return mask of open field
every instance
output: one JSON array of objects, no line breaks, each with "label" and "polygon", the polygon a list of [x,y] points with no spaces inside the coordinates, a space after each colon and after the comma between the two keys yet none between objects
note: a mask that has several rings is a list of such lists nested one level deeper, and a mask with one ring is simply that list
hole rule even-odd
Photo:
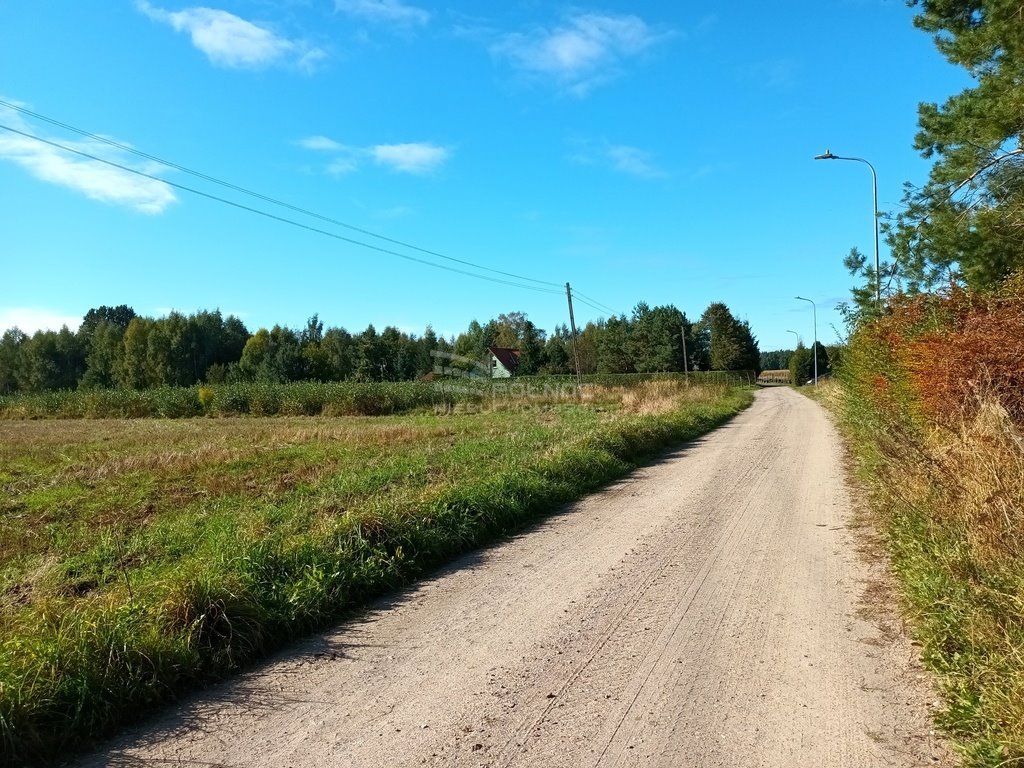
[{"label": "open field", "polygon": [[615,387],[588,386],[578,403],[536,396],[517,402],[507,399],[470,411],[419,412],[401,416],[148,420],[0,421],[0,643],[0,759],[26,761],[59,753],[101,733],[187,688],[221,676],[381,592],[405,582],[428,567],[498,535],[629,470],[635,462],[672,443],[706,432],[751,402],[749,390],[662,381]]},{"label": "open field", "polygon": [[[161,387],[138,390],[114,389],[81,389],[0,396],[0,419],[78,418],[186,418],[202,416],[380,416],[427,408],[448,409],[461,405],[484,406],[527,398],[541,402],[575,400],[575,378],[570,376],[539,376],[510,379],[442,378],[435,381],[366,382],[296,382],[283,384],[253,382],[183,387]],[[627,387],[650,381],[686,381],[693,384],[754,384],[753,371],[702,371],[689,373],[595,374],[583,377],[583,383],[598,388]]]}]

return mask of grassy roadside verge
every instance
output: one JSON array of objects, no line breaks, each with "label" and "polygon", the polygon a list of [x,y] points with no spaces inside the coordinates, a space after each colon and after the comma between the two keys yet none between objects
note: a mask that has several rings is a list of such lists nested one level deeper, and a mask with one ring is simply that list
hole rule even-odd
[{"label": "grassy roadside verge", "polygon": [[224,676],[288,641],[328,622],[372,596],[394,588],[455,555],[492,540],[617,477],[666,447],[709,431],[747,406],[753,397],[748,389],[654,381],[632,387],[590,387],[581,403],[510,403],[482,412],[353,418],[0,422],[0,639],[0,764],[32,763],[67,753],[186,689]]},{"label": "grassy roadside verge", "polygon": [[922,645],[922,661],[933,672],[945,704],[936,719],[969,768],[1024,765],[1024,442],[1021,431],[1022,298],[1016,287],[1011,295],[979,297],[959,295],[915,299],[853,335],[840,381],[824,390],[824,402],[833,410],[855,458],[859,477],[888,544],[914,635]]}]

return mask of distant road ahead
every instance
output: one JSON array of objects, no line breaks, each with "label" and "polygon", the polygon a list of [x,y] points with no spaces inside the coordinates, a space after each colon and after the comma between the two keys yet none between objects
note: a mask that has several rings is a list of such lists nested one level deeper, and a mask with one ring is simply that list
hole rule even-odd
[{"label": "distant road ahead", "polygon": [[943,764],[946,754],[929,734],[926,691],[878,582],[880,567],[866,564],[858,549],[837,438],[820,407],[787,388],[760,391],[755,404],[731,423],[498,547],[467,557],[448,570],[366,613],[365,617],[296,647],[258,670],[198,697],[84,764],[93,765],[349,766],[669,766],[854,768]]}]

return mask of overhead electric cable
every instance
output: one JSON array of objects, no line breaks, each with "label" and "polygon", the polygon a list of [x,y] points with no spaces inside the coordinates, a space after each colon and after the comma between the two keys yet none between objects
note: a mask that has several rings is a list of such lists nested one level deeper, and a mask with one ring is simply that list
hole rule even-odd
[{"label": "overhead electric cable", "polygon": [[560,295],[562,291],[517,283],[491,277],[444,265],[364,242],[255,208],[141,171],[29,133],[0,123],[0,128],[53,147],[118,169],[133,174],[243,210],[302,229],[327,236],[338,240],[417,263],[487,281],[542,293]]},{"label": "overhead electric cable", "polygon": [[579,292],[580,291],[573,289],[574,296],[584,299],[584,303],[589,302],[596,304],[598,308],[611,313],[613,315],[619,314],[615,310],[599,301]]},{"label": "overhead electric cable", "polygon": [[[586,305],[596,310],[602,314],[602,315],[607,314],[607,310],[603,309],[595,304],[591,303],[591,302],[581,298],[579,294],[574,292],[574,300]],[[612,313],[613,315],[616,313]]]},{"label": "overhead electric cable", "polygon": [[367,230],[223,180],[147,153],[104,136],[93,133],[10,102],[0,99],[0,105],[80,135],[199,178],[288,209],[356,232],[438,258],[472,267],[481,270],[528,282],[560,288],[561,284],[502,271],[450,256]]}]

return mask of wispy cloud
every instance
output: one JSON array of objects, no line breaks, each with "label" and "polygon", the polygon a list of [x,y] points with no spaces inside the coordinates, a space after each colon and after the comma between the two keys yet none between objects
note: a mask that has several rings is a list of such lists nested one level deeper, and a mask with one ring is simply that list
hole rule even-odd
[{"label": "wispy cloud", "polygon": [[325,51],[300,40],[295,40],[279,35],[270,29],[222,10],[203,7],[194,7],[172,12],[154,6],[147,0],[137,0],[136,5],[141,12],[155,21],[169,25],[176,31],[188,33],[193,45],[207,56],[213,64],[235,69],[261,70],[277,64],[288,64],[304,71],[312,71],[327,55]]},{"label": "wispy cloud", "polygon": [[359,150],[354,151],[346,147],[343,152],[333,158],[327,167],[327,171],[333,175],[345,175],[356,171],[360,168]]},{"label": "wispy cloud", "polygon": [[337,151],[343,149],[343,145],[327,137],[318,135],[304,138],[297,141],[296,143],[306,149],[317,151]]},{"label": "wispy cloud", "polygon": [[428,174],[437,170],[451,157],[452,152],[450,148],[426,142],[394,144],[382,144],[365,147],[354,147],[346,145],[324,136],[312,136],[296,141],[298,145],[310,150],[328,153],[332,156],[327,168],[328,172],[339,176],[357,171],[365,162],[371,162],[398,172],[420,175]]},{"label": "wispy cloud", "polygon": [[516,67],[530,75],[551,79],[560,87],[578,96],[584,96],[596,87],[620,74],[626,63],[672,35],[670,31],[653,27],[637,16],[591,13],[577,13],[567,16],[561,25],[551,28],[538,28],[526,33],[514,33],[503,36],[491,49],[494,54],[507,59]]},{"label": "wispy cloud", "polygon": [[[160,214],[177,199],[172,188],[165,183],[146,178],[81,156],[12,132],[0,131],[0,157],[19,165],[39,180],[65,187],[99,201],[128,207],[147,214]],[[60,140],[59,143],[69,148],[151,174],[165,169],[156,163],[137,163],[126,153],[101,142],[92,140],[84,141]],[[0,116],[6,124],[18,130],[46,139],[50,138],[26,123],[17,112],[0,106]]]},{"label": "wispy cloud", "polygon": [[82,317],[42,308],[12,307],[0,307],[0,333],[16,328],[29,335],[41,330],[49,330],[56,331],[66,326],[74,332],[79,327]]},{"label": "wispy cloud", "polygon": [[638,148],[624,145],[614,145],[607,148],[607,154],[614,168],[620,172],[644,178],[660,178],[666,176],[665,172],[655,166],[652,162],[649,153]]},{"label": "wispy cloud", "polygon": [[422,26],[428,24],[431,18],[430,12],[424,9],[404,3],[399,0],[335,0],[336,10],[351,16],[375,23],[393,24],[403,26]]},{"label": "wispy cloud", "polygon": [[417,174],[424,174],[434,171],[446,162],[450,154],[450,149],[428,143],[407,143],[403,144],[383,145],[374,146],[370,151],[377,163],[401,172]]},{"label": "wispy cloud", "polygon": [[646,179],[665,178],[668,174],[655,163],[650,153],[642,149],[628,145],[614,144],[601,140],[581,140],[575,142],[571,160],[586,165],[602,165],[618,172]]}]

